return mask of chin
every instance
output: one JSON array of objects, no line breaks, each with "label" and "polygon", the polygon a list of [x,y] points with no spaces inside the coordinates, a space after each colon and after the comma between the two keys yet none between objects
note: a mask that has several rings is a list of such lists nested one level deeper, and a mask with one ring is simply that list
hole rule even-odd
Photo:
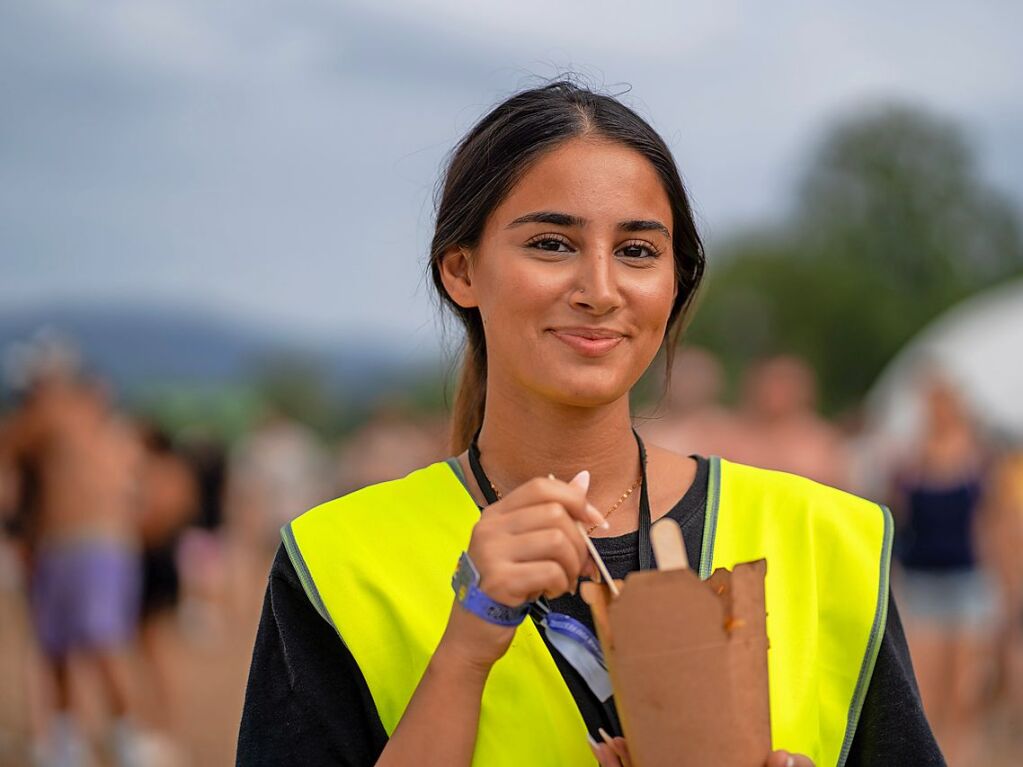
[{"label": "chin", "polygon": [[571,380],[562,380],[548,383],[543,387],[543,393],[551,399],[567,406],[584,407],[597,407],[611,404],[628,395],[630,387],[623,384],[620,376],[596,370],[584,375],[575,377]]}]

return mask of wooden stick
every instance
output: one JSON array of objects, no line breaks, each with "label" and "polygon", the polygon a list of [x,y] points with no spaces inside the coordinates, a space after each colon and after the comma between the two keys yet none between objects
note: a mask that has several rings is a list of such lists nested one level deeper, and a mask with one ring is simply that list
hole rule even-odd
[{"label": "wooden stick", "polygon": [[669,570],[688,569],[689,565],[682,534],[679,526],[674,520],[664,517],[653,524],[650,532],[651,542],[654,551],[658,569],[664,571]]},{"label": "wooden stick", "polygon": [[576,525],[585,542],[591,556],[597,565],[603,579],[606,583],[615,597],[619,596],[620,592],[614,580],[608,571],[605,564],[597,551],[584,526],[580,521],[576,520]]}]

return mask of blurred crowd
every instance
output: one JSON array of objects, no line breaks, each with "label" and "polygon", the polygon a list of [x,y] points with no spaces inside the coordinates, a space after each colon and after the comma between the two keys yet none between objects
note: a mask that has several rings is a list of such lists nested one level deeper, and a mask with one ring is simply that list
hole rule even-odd
[{"label": "blurred crowd", "polygon": [[[83,372],[72,348],[51,343],[39,349],[10,409],[0,415],[0,622],[0,765],[180,765],[230,762],[259,604],[281,526],[301,511],[357,487],[405,473],[443,456],[443,424],[405,420],[395,407],[383,407],[334,452],[307,427],[269,408],[240,440],[229,446],[197,428],[173,434],[116,406],[103,380]],[[236,672],[219,685],[216,680],[226,664]],[[192,710],[199,702],[210,714],[198,718]]]},{"label": "blurred crowd", "polygon": [[644,428],[647,438],[679,452],[721,455],[732,460],[796,474],[884,503],[893,513],[895,524],[892,586],[928,717],[950,765],[1018,764],[1023,743],[1023,556],[1023,448],[986,431],[946,372],[932,366],[920,369],[915,383],[920,416],[915,432],[899,440],[877,428],[859,411],[833,424],[819,415],[814,371],[796,356],[774,356],[750,366],[741,377],[736,407],[722,405],[725,379],[720,363],[707,350],[685,349],[676,358],[666,400]]},{"label": "blurred crowd", "polygon": [[[83,373],[71,349],[57,347],[40,354],[0,422],[0,685],[0,765],[183,765],[231,763],[251,645],[269,565],[278,545],[280,526],[315,504],[373,482],[397,477],[447,455],[445,418],[385,405],[336,445],[324,444],[313,430],[271,408],[231,446],[196,428],[172,434],[117,407],[101,379]],[[852,415],[835,424],[819,414],[814,371],[793,355],[763,359],[743,372],[735,397],[726,397],[726,377],[718,360],[704,349],[679,350],[665,397],[635,419],[644,438],[685,454],[700,453],[798,474],[881,501],[891,507],[896,521],[894,588],[925,705],[951,765],[992,764],[1021,746],[1013,740],[1023,727],[1023,454],[985,434],[958,390],[936,370],[920,376],[919,391],[924,417],[914,437],[899,444],[876,440],[863,416]]]}]

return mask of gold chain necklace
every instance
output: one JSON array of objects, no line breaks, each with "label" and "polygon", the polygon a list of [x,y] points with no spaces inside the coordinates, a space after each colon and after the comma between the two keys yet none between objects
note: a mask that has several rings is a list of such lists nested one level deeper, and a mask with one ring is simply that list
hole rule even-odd
[{"label": "gold chain necklace", "polygon": [[[631,487],[625,491],[615,504],[603,515],[604,521],[638,488],[642,481],[642,473]],[[499,501],[502,499],[502,495],[492,481],[487,477],[489,483]],[[591,525],[587,529],[587,534],[592,533],[597,527],[599,523]]]}]

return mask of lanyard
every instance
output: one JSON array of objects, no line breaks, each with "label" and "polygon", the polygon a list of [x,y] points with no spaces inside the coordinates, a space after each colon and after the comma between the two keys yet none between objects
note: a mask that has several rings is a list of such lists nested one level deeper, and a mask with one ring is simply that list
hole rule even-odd
[{"label": "lanyard", "polygon": [[[530,615],[544,630],[547,640],[577,672],[600,703],[602,714],[597,714],[581,701],[576,691],[569,686],[590,731],[596,733],[598,725],[606,727],[613,733],[621,733],[621,726],[611,697],[613,693],[600,645],[588,628],[569,616],[551,611],[546,599],[542,596],[530,606]],[[633,427],[632,431],[637,443],[641,465],[641,483],[638,528],[638,550],[640,570],[648,570],[653,568],[653,551],[650,539],[651,517],[647,489],[646,450],[638,433]],[[468,449],[469,464],[478,485],[488,503],[497,503],[497,496],[481,464],[478,443],[481,427],[476,430]]]},{"label": "lanyard", "polygon": [[[632,431],[638,446],[641,464],[641,481],[638,528],[638,549],[640,570],[648,570],[653,568],[653,551],[650,539],[651,515],[647,490],[646,461],[645,445],[634,427]],[[478,439],[482,426],[475,433],[469,446],[468,455],[470,467],[478,484],[488,503],[494,503],[498,500],[489,480],[481,465]]]}]

